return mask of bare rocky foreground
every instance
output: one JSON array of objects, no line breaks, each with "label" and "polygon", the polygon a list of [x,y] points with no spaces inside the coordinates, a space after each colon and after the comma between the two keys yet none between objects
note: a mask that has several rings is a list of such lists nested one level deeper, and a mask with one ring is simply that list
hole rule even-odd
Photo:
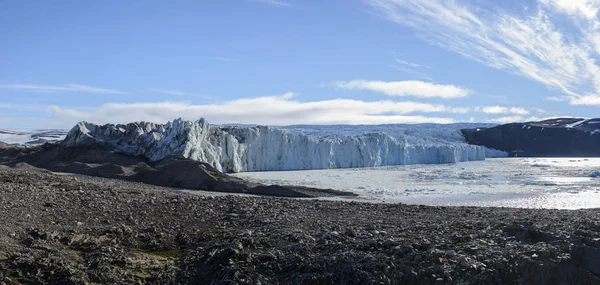
[{"label": "bare rocky foreground", "polygon": [[84,176],[58,175],[28,167],[12,168],[0,166],[0,215],[3,221],[0,236],[0,284],[301,284],[600,284],[600,210],[559,211],[494,208],[434,207],[343,202],[268,197],[202,196],[140,183]]}]

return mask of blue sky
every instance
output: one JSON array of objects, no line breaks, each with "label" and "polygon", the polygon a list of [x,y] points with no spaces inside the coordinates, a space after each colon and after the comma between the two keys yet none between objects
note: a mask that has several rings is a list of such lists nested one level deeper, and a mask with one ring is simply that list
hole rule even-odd
[{"label": "blue sky", "polygon": [[600,104],[600,68],[597,63],[600,50],[600,20],[598,16],[599,1],[579,0],[489,1],[377,0],[329,0],[115,1],[1,1],[0,9],[0,128],[56,127],[67,128],[82,120],[100,123],[124,123],[141,120],[164,122],[179,117],[190,119],[207,118],[211,123],[288,124],[362,124],[440,122],[513,122],[560,116],[596,117]]}]

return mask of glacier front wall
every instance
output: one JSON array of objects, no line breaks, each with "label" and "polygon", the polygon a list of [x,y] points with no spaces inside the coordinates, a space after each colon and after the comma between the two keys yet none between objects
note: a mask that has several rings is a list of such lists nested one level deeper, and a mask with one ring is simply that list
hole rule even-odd
[{"label": "glacier front wall", "polygon": [[353,136],[343,136],[333,139],[318,139],[265,126],[247,127],[212,127],[203,119],[196,121],[184,121],[180,119],[163,125],[144,122],[131,123],[126,125],[105,125],[101,126],[85,122],[78,123],[69,133],[63,143],[67,147],[90,146],[99,144],[112,147],[116,151],[136,156],[144,156],[153,162],[168,157],[182,157],[207,163],[224,172],[296,170],[369,167],[391,165],[451,163],[464,161],[485,159],[485,151],[483,147],[459,143],[443,145],[413,145],[382,133]]}]

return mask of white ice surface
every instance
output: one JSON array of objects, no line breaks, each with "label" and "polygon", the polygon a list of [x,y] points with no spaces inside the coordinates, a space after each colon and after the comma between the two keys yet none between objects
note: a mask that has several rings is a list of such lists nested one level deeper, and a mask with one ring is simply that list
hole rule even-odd
[{"label": "white ice surface", "polygon": [[495,158],[482,161],[463,162],[456,164],[391,166],[356,169],[340,169],[297,171],[241,173],[234,175],[258,182],[272,184],[302,185],[351,191],[360,195],[359,200],[379,202],[398,202],[415,204],[455,206],[485,206],[572,209],[600,207],[600,179],[589,175],[600,168],[600,158]]},{"label": "white ice surface", "polygon": [[153,162],[171,156],[187,158],[207,163],[224,172],[350,168],[391,165],[451,163],[485,159],[487,153],[493,154],[504,153],[465,143],[458,128],[473,124],[437,125],[433,124],[419,125],[341,126],[301,126],[279,127],[253,126],[211,126],[203,119],[196,121],[186,121],[180,119],[164,124],[140,122],[123,125],[107,125],[101,126],[85,122],[81,122],[71,130],[63,143],[68,147],[93,145],[99,142],[112,145],[117,151],[133,155],[146,157]]},{"label": "white ice surface", "polygon": [[69,130],[51,129],[20,129],[16,130],[0,130],[0,141],[10,144],[25,144],[30,143],[39,139],[58,141],[64,139],[68,131]]}]

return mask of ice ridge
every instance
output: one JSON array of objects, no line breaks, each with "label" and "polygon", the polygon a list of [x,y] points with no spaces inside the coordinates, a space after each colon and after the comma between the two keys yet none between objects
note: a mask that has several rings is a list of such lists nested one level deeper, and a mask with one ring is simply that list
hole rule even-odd
[{"label": "ice ridge", "polygon": [[283,129],[263,126],[210,126],[206,120],[189,121],[179,119],[163,124],[158,124],[147,122],[137,122],[124,125],[98,125],[86,122],[81,122],[71,129],[62,144],[66,147],[73,147],[103,145],[125,154],[144,157],[154,162],[168,157],[182,157],[207,163],[224,172],[296,170],[369,167],[391,165],[450,163],[485,159],[485,148],[464,143],[432,144],[412,144],[384,133],[373,133],[358,135],[344,135],[322,138],[287,131]]}]

